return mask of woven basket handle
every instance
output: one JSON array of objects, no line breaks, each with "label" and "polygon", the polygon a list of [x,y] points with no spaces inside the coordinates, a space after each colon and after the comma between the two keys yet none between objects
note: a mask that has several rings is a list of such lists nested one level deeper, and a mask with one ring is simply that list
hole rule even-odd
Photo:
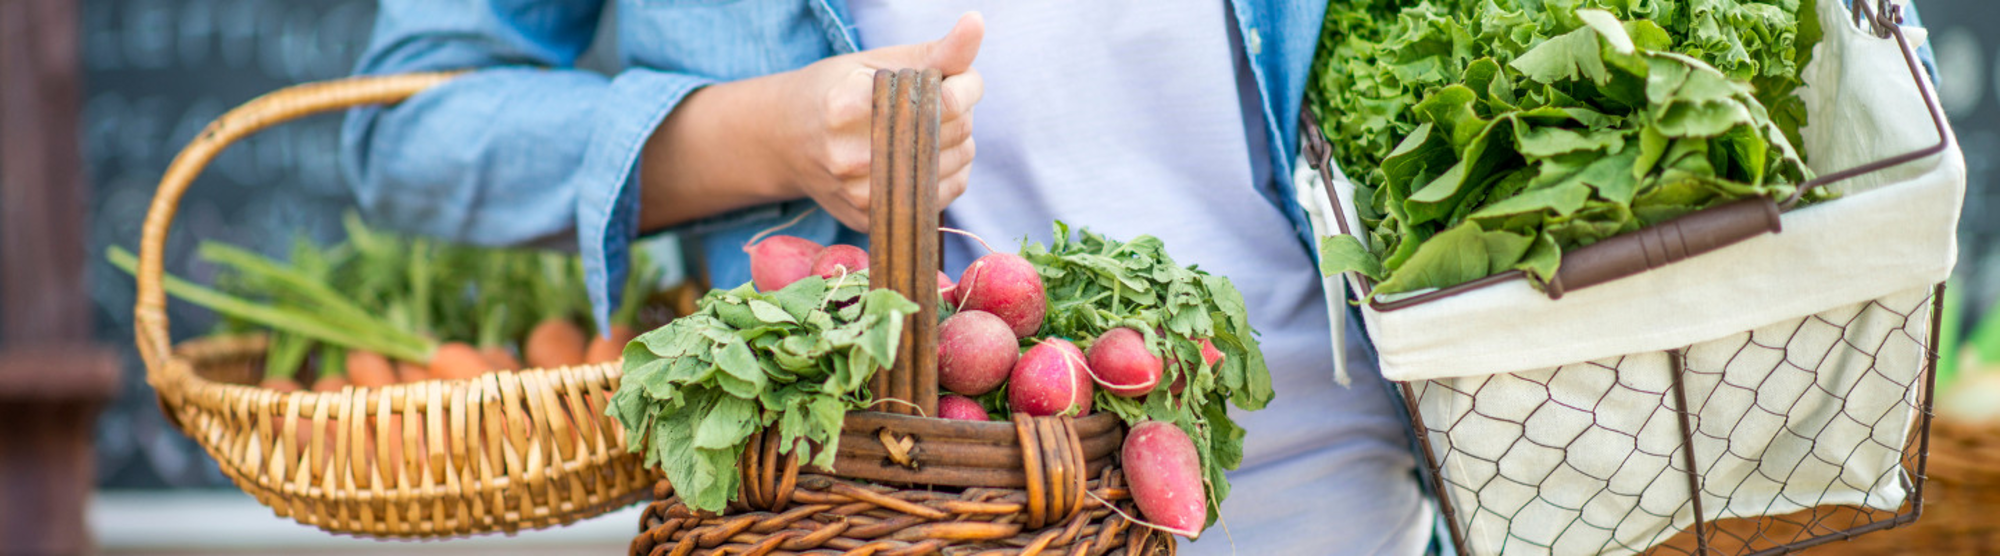
[{"label": "woven basket handle", "polygon": [[905,322],[893,367],[876,374],[870,385],[878,400],[893,398],[907,403],[883,403],[874,409],[887,412],[937,416],[937,322],[939,254],[938,140],[941,117],[941,74],[938,70],[878,70],[874,77],[871,135],[870,260],[870,287],[891,289],[916,302],[921,308]]},{"label": "woven basket handle", "polygon": [[135,306],[135,337],[151,378],[159,379],[172,349],[162,280],[164,249],[179,203],[189,186],[221,151],[234,142],[269,127],[312,115],[366,105],[395,103],[454,77],[457,73],[422,73],[374,77],[361,77],[292,86],[256,98],[216,118],[172,160],[159,184],[143,225],[137,273],[137,298]]}]

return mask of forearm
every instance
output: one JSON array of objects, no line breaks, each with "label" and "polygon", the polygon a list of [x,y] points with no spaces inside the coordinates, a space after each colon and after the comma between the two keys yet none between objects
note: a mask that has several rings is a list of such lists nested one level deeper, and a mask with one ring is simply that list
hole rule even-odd
[{"label": "forearm", "polygon": [[670,227],[743,208],[802,198],[779,146],[787,143],[778,137],[788,115],[780,109],[786,74],[780,74],[711,85],[689,94],[648,138],[641,156],[640,226],[646,231]]}]

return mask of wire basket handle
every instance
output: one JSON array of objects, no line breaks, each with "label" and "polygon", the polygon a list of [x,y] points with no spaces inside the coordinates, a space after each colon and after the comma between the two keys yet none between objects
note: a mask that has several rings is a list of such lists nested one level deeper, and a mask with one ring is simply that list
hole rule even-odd
[{"label": "wire basket handle", "polygon": [[937,413],[937,321],[939,259],[938,140],[941,117],[941,73],[936,70],[877,70],[873,92],[870,218],[870,287],[891,289],[918,303],[920,309],[905,322],[893,366],[875,375],[870,385],[877,399],[897,399],[908,403],[881,404],[876,410],[935,417]]},{"label": "wire basket handle", "polygon": [[355,78],[298,85],[265,94],[231,110],[209,123],[196,138],[181,150],[166,169],[143,224],[137,273],[137,300],[135,306],[135,336],[151,382],[157,387],[172,348],[162,280],[165,244],[181,198],[207,165],[229,145],[264,129],[304,117],[359,106],[396,103],[458,75],[454,73],[424,73]]}]

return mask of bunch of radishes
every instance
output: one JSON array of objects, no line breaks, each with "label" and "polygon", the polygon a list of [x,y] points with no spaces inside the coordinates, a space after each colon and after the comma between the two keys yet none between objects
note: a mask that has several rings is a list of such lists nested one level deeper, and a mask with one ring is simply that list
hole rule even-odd
[{"label": "bunch of radishes", "polygon": [[[939,272],[939,293],[950,312],[939,325],[937,384],[951,393],[938,399],[939,418],[986,421],[993,415],[1016,413],[1038,416],[1090,414],[1098,389],[1111,396],[1141,400],[1162,387],[1178,397],[1193,367],[1181,368],[1173,385],[1161,384],[1170,362],[1148,347],[1148,331],[1128,327],[1114,328],[1092,338],[1069,339],[1039,335],[1051,303],[1038,268],[1017,254],[993,252],[971,263],[956,282]],[[1154,527],[1192,538],[1198,536],[1207,522],[1208,506],[1200,460],[1190,436],[1174,423],[1146,420],[1134,423],[1121,451],[1137,505]],[[832,279],[867,268],[867,252],[849,245],[823,246],[802,238],[780,235],[747,246],[754,285],[761,291],[775,291],[809,275]],[[1223,356],[1208,339],[1199,340],[1204,366],[1214,366]]]}]

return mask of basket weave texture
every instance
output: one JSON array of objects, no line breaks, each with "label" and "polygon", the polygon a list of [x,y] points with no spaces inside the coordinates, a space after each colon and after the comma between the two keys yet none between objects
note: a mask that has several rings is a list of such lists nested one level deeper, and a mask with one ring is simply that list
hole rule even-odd
[{"label": "basket weave texture", "polygon": [[739,464],[739,496],[720,516],[693,510],[674,495],[672,486],[661,480],[630,549],[632,555],[749,554],[977,554],[1172,555],[1177,547],[1173,537],[1138,523],[1117,457],[1125,426],[1115,414],[1038,417],[1016,412],[1009,423],[929,418],[937,412],[938,217],[937,168],[941,75],[935,70],[880,70],[874,75],[870,286],[898,292],[919,306],[902,331],[894,364],[874,375],[869,386],[876,399],[903,402],[875,405],[876,411],[851,411],[845,416],[831,469],[801,470],[796,451],[781,450],[775,434],[760,432],[750,438]]},{"label": "basket weave texture", "polygon": [[219,117],[176,157],[165,173],[144,224],[138,275],[136,338],[152,386],[171,421],[205,448],[228,478],[278,514],[332,532],[365,536],[412,538],[457,536],[555,526],[604,513],[643,498],[658,477],[641,469],[638,457],[625,451],[625,432],[601,410],[622,376],[615,364],[498,372],[472,379],[422,381],[371,389],[351,387],[332,393],[284,393],[253,387],[265,346],[263,337],[204,338],[171,348],[162,282],[165,245],[178,202],[202,169],[230,143],[268,127],[306,116],[366,105],[394,103],[453,77],[442,73],[357,78],[291,87],[257,98]]}]

